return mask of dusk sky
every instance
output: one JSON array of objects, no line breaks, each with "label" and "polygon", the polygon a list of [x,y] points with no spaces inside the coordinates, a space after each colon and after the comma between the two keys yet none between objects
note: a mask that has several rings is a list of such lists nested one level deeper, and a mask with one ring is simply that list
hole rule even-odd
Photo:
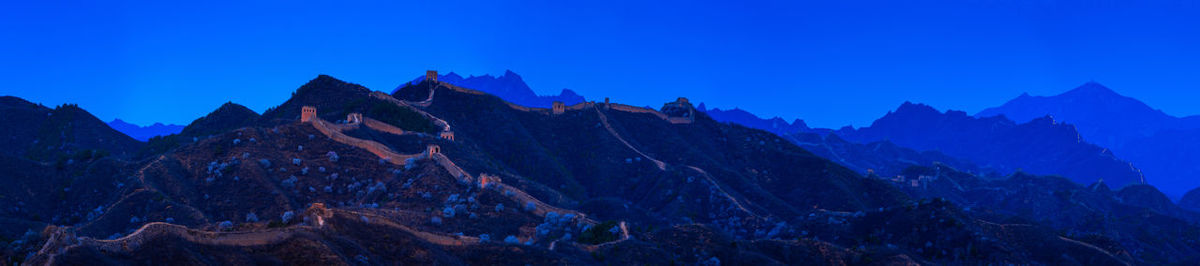
[{"label": "dusk sky", "polygon": [[520,74],[540,94],[551,94],[568,87],[591,99],[610,97],[616,102],[657,107],[682,95],[717,108],[740,107],[760,115],[802,119],[817,127],[864,126],[908,100],[972,113],[1001,104],[1025,91],[1035,95],[1053,95],[1093,80],[1175,116],[1200,114],[1200,5],[1181,1],[896,1],[904,4],[864,1],[599,1],[591,3],[572,1],[435,1],[362,3],[283,1],[274,3],[149,1],[145,2],[9,1],[0,16],[0,95],[13,95],[50,106],[76,102],[105,121],[117,118],[139,124],[158,122],[185,124],[231,100],[261,112],[286,100],[292,90],[322,73],[385,92],[432,69],[465,75],[500,74],[509,69]]}]

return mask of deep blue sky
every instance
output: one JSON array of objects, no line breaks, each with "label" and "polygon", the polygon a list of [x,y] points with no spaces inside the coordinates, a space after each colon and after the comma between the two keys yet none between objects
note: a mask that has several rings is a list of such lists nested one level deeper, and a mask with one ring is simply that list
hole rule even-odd
[{"label": "deep blue sky", "polygon": [[522,75],[538,93],[548,94],[567,87],[596,100],[607,96],[624,103],[656,106],[682,95],[720,108],[741,107],[761,115],[800,118],[820,127],[864,126],[906,100],[974,113],[1026,92],[1036,95],[1058,94],[1092,79],[1176,116],[1200,114],[1200,84],[1200,6],[1174,1],[1147,3],[1143,1],[1016,1],[896,1],[904,4],[863,1],[713,1],[599,1],[587,4],[576,1],[465,2],[437,1],[359,3],[285,1],[269,3],[159,1],[106,3],[47,1],[8,1],[0,14],[0,95],[15,95],[51,106],[66,102],[78,103],[106,121],[117,117],[139,124],[162,122],[185,124],[230,100],[260,111],[283,102],[295,88],[322,72],[385,92],[431,69],[469,74],[501,73],[508,68]]}]

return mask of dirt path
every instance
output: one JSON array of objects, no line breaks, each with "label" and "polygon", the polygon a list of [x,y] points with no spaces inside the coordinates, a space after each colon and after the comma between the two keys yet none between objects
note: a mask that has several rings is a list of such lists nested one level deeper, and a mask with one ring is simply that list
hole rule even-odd
[{"label": "dirt path", "polygon": [[641,151],[633,146],[616,132],[608,121],[608,116],[602,112],[599,108],[593,108],[597,113],[600,119],[602,124],[609,133],[614,137],[625,145],[625,146],[641,156],[654,163],[659,170],[665,170],[666,165],[664,162],[657,160]]}]

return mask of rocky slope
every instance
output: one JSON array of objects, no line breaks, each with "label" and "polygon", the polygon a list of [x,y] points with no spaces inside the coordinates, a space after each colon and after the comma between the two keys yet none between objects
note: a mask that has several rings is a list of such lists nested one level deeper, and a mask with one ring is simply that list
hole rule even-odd
[{"label": "rocky slope", "polygon": [[135,140],[111,128],[106,124],[76,105],[70,104],[59,106],[53,109],[10,96],[2,96],[0,100],[0,109],[5,115],[0,118],[0,127],[5,128],[6,136],[0,137],[0,153],[8,156],[28,158],[39,161],[60,161],[82,156],[116,156],[126,158],[133,156],[142,144]]}]

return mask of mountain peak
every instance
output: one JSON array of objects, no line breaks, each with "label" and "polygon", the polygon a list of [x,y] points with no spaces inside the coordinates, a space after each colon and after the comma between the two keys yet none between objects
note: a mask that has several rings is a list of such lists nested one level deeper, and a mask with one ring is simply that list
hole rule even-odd
[{"label": "mountain peak", "polygon": [[925,104],[919,103],[915,103],[908,101],[906,101],[898,107],[893,113],[908,113],[912,112],[925,113],[932,112],[937,113],[941,113],[931,106]]},{"label": "mountain peak", "polygon": [[1065,95],[1069,94],[1074,95],[1082,95],[1105,96],[1120,96],[1119,94],[1107,87],[1095,81],[1088,81],[1082,85],[1063,94]]},{"label": "mountain peak", "polygon": [[248,112],[257,115],[257,113],[250,109],[242,105],[235,103],[231,101],[228,101],[216,109],[211,113],[224,112],[239,112],[244,113]]},{"label": "mountain peak", "polygon": [[[360,85],[347,82],[341,80],[325,74],[321,74],[300,87],[296,91],[297,95],[313,93],[323,94],[328,93],[343,93],[347,92],[356,93],[369,93],[370,90]],[[325,95],[321,97],[327,97],[332,95]]]},{"label": "mountain peak", "polygon": [[524,84],[523,79],[521,76],[514,72],[510,70],[505,70],[505,73],[498,77],[496,78],[499,79],[510,79],[514,81],[514,82],[519,81],[523,84]]}]

